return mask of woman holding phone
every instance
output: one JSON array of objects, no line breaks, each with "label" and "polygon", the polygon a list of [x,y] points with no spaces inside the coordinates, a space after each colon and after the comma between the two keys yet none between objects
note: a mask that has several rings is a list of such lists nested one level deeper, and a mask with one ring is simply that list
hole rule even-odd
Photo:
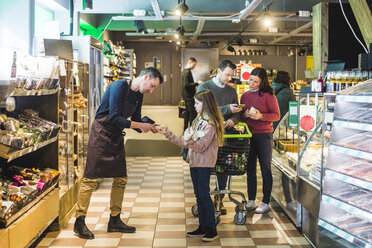
[{"label": "woman holding phone", "polygon": [[[273,144],[273,122],[274,122],[280,119],[280,113],[278,103],[273,90],[269,84],[266,72],[263,68],[256,68],[252,70],[249,80],[250,90],[244,93],[241,98],[241,104],[245,104],[244,109],[242,112],[242,119],[248,126],[252,134],[250,142],[250,150],[248,158],[247,166],[248,201],[247,206],[248,210],[255,210],[255,213],[260,214],[267,213],[270,209],[268,204],[270,200],[272,187],[272,181],[271,164]],[[256,173],[257,163],[257,157],[258,157],[263,179],[263,198],[259,207],[256,203],[257,181]]]}]

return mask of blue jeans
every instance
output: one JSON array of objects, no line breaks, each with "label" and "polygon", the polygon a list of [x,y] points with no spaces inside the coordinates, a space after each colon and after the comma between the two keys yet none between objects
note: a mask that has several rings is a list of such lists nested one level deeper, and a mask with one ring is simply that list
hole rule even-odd
[{"label": "blue jeans", "polygon": [[215,229],[216,227],[214,209],[212,200],[210,196],[210,187],[209,187],[211,171],[212,168],[202,167],[191,167],[190,170],[191,177],[194,189],[194,193],[196,197],[199,216],[199,224],[206,227]]}]

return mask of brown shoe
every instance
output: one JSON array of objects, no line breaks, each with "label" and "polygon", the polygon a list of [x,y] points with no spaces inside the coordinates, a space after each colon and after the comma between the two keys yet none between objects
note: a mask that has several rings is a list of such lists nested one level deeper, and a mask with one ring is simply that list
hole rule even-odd
[{"label": "brown shoe", "polygon": [[226,215],[227,214],[227,210],[224,206],[222,201],[221,200],[220,205],[221,215]]},{"label": "brown shoe", "polygon": [[[221,215],[225,215],[227,214],[227,210],[224,206],[222,201],[223,197],[221,197],[221,199],[219,201],[219,209],[221,213]],[[217,206],[218,198],[220,196],[216,195],[215,194],[213,203],[215,210],[217,210]]]}]

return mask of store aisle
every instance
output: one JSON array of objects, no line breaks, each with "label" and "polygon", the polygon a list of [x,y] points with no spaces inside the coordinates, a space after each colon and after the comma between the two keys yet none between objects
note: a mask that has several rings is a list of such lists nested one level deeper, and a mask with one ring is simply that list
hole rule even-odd
[{"label": "store aisle", "polygon": [[[70,220],[68,224],[62,231],[49,233],[39,244],[38,248],[51,247],[59,248],[66,247],[74,248],[83,247],[120,247],[124,248],[135,247],[199,247],[203,246],[216,247],[246,247],[269,248],[290,248],[311,247],[304,237],[300,234],[279,207],[272,202],[272,211],[263,215],[257,215],[252,212],[248,214],[246,225],[236,225],[233,220],[235,204],[228,202],[224,203],[229,213],[221,218],[221,222],[218,226],[219,239],[209,243],[202,242],[200,238],[186,238],[186,231],[194,230],[197,226],[197,218],[191,214],[191,207],[195,201],[188,165],[179,157],[127,157],[129,172],[129,180],[125,194],[122,218],[130,225],[135,225],[138,231],[134,234],[107,233],[106,229],[109,218],[109,201],[111,180],[107,179],[102,183],[100,187],[93,195],[86,220],[88,226],[94,233],[96,238],[92,240],[81,239],[74,235],[73,229],[74,217]],[[246,193],[245,177],[233,177],[233,189]],[[215,186],[215,176],[212,176],[211,186]],[[261,184],[257,189],[261,192]],[[262,197],[260,192],[257,196]]]}]

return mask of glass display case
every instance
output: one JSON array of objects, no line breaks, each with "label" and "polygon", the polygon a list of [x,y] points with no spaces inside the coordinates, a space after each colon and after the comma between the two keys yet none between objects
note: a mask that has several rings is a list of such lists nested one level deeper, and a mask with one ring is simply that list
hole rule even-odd
[{"label": "glass display case", "polygon": [[325,158],[327,154],[325,151],[328,146],[329,134],[322,131],[327,129],[323,125],[324,116],[329,104],[330,98],[319,94],[307,94],[303,95],[299,95],[298,102],[290,102],[289,111],[276,128],[274,132],[274,144],[272,164],[272,170],[274,178],[273,197],[296,225],[297,227],[301,227],[305,235],[313,244],[317,244],[317,221],[320,203],[320,185]]},{"label": "glass display case", "polygon": [[372,79],[363,83],[346,90],[340,92],[336,98],[335,110],[329,149],[329,154],[323,184],[320,210],[319,217],[319,223],[321,233],[342,245],[348,247],[372,247],[372,138]]}]

